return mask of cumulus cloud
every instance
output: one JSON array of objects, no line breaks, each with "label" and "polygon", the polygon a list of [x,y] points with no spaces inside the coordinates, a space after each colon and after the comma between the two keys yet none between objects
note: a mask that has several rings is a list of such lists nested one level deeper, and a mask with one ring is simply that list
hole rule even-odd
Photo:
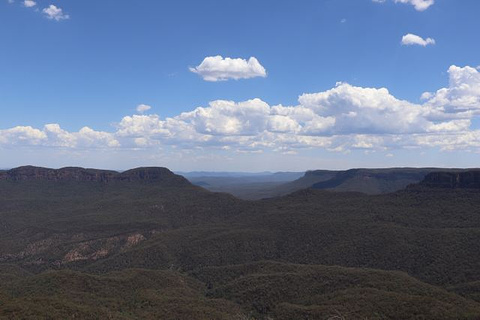
[{"label": "cumulus cloud", "polygon": [[[31,0],[24,0],[23,5],[28,8],[36,6],[37,3],[35,1]],[[10,2],[11,3],[14,1]]]},{"label": "cumulus cloud", "polygon": [[300,104],[305,107],[314,111],[318,116],[325,117],[329,117],[335,119],[335,124],[330,129],[331,134],[343,134],[356,133],[360,134],[371,133],[383,134],[384,133],[411,133],[425,131],[430,124],[422,115],[423,111],[421,107],[406,101],[399,100],[392,96],[386,88],[367,88],[357,87],[344,83],[339,83],[335,88],[321,93],[307,94],[302,95],[299,99]]},{"label": "cumulus cloud", "polygon": [[43,12],[48,19],[57,21],[66,20],[70,18],[70,16],[69,15],[64,13],[62,9],[55,6],[56,5],[51,5],[48,7],[43,9]]},{"label": "cumulus cloud", "polygon": [[263,67],[255,57],[251,57],[248,61],[240,58],[234,59],[228,57],[224,58],[221,56],[213,56],[211,57],[206,57],[200,65],[194,68],[189,69],[191,72],[199,74],[205,81],[210,81],[214,82],[219,81],[225,81],[231,79],[239,80],[240,79],[246,79],[258,77],[266,77],[267,75],[265,68]]},{"label": "cumulus cloud", "polygon": [[419,45],[425,47],[429,45],[435,45],[436,41],[435,40],[431,38],[427,38],[425,39],[417,35],[409,33],[409,34],[404,35],[402,38],[401,44],[404,45],[410,46],[411,45]]},{"label": "cumulus cloud", "polygon": [[[409,4],[413,6],[418,11],[424,11],[434,4],[436,2],[433,0],[394,0],[396,4],[397,3]],[[372,0],[372,2],[379,3],[384,3],[387,1],[385,0]]]},{"label": "cumulus cloud", "polygon": [[435,3],[435,1],[433,0],[395,0],[396,3],[401,3],[413,5],[416,10],[419,11],[423,11],[427,9]]},{"label": "cumulus cloud", "polygon": [[164,128],[165,124],[165,121],[162,121],[158,115],[135,115],[131,116],[127,116],[122,119],[118,125],[116,135],[120,137],[127,138],[133,138],[144,137],[148,138],[157,137],[168,136],[169,131]]},{"label": "cumulus cloud", "polygon": [[231,101],[214,101],[210,103],[209,107],[205,108],[200,107],[191,112],[184,113],[179,116],[179,119],[192,124],[198,133],[213,135],[241,135],[245,136],[258,134],[258,132],[263,131],[265,127],[266,116],[269,114],[270,108],[268,104],[259,99],[256,99],[238,103]]},{"label": "cumulus cloud", "polygon": [[[170,146],[184,150],[203,148],[255,153],[270,150],[284,154],[293,154],[302,149],[324,149],[336,152],[348,152],[353,149],[385,151],[389,150],[431,147],[443,150],[480,150],[480,130],[472,129],[472,120],[480,114],[480,72],[476,68],[451,66],[449,70],[449,85],[434,92],[422,94],[424,101],[420,104],[395,98],[386,88],[369,88],[354,86],[347,83],[338,83],[335,87],[322,92],[302,94],[296,106],[270,105],[258,98],[240,102],[220,100],[210,102],[208,106],[196,108],[173,117],[163,119],[154,114],[138,114],[124,117],[115,127],[114,132],[104,132],[85,127],[77,132],[68,132],[56,124],[49,124],[40,129],[26,126],[0,130],[0,145],[25,145],[70,148],[148,148]],[[139,112],[148,108],[139,106]]]},{"label": "cumulus cloud", "polygon": [[141,114],[142,114],[150,110],[152,107],[148,105],[142,104],[141,104],[136,107],[136,111]]},{"label": "cumulus cloud", "polygon": [[440,89],[434,93],[427,92],[422,95],[423,98],[428,98],[424,106],[429,110],[431,119],[470,119],[474,116],[480,115],[480,73],[478,69],[468,66],[464,67],[460,67],[453,65],[448,69],[449,79],[449,87]]},{"label": "cumulus cloud", "polygon": [[83,128],[77,132],[69,132],[61,128],[59,124],[47,124],[41,129],[34,128],[29,126],[18,126],[10,129],[0,130],[0,145],[21,145],[38,146],[55,147],[78,148],[93,148],[116,147],[120,146],[119,142],[115,139],[115,134],[101,131],[96,131],[88,127]]},{"label": "cumulus cloud", "polygon": [[3,144],[22,145],[20,144],[34,145],[38,145],[43,141],[47,140],[47,136],[45,132],[41,130],[34,128],[30,126],[19,126],[4,130],[0,130],[0,143]]}]

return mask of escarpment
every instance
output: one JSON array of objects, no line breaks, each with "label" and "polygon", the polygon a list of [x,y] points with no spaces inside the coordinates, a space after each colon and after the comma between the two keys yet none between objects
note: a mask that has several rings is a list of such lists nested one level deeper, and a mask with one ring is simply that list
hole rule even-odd
[{"label": "escarpment", "polygon": [[457,189],[480,189],[480,170],[467,170],[469,171],[457,172],[433,172],[427,175],[424,179],[420,184],[422,186],[432,188]]},{"label": "escarpment", "polygon": [[0,171],[0,180],[15,181],[77,181],[82,182],[86,181],[97,182],[128,181],[160,182],[164,182],[170,185],[189,185],[190,183],[184,178],[175,174],[166,168],[158,167],[153,167],[137,168],[120,173],[115,171],[107,170],[88,169],[76,167],[69,167],[58,169],[53,169],[30,166],[25,166],[5,171]]}]

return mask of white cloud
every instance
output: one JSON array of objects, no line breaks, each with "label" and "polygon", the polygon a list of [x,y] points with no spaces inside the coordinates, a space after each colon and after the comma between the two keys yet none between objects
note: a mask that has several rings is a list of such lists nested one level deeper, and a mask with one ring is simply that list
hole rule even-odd
[{"label": "white cloud", "polygon": [[[436,2],[433,0],[394,0],[396,4],[397,3],[409,4],[413,6],[418,11],[424,11],[434,4]],[[379,3],[384,3],[387,1],[385,0],[372,0],[372,2]]]},{"label": "white cloud", "polygon": [[168,130],[164,129],[164,121],[161,120],[158,115],[135,115],[124,117],[118,125],[118,129],[116,135],[120,137],[128,137],[132,138],[145,137],[149,138],[152,137],[157,137],[168,136],[169,133]]},{"label": "white cloud", "polygon": [[43,131],[34,128],[30,126],[19,126],[4,130],[0,130],[0,143],[3,144],[21,145],[22,144],[35,145],[39,144],[47,139],[47,135]]},{"label": "white cloud", "polygon": [[248,101],[237,103],[230,101],[224,101],[220,100],[211,102],[209,107],[205,108],[200,107],[191,112],[183,113],[177,118],[194,126],[197,132],[212,135],[254,135],[264,130],[266,123],[266,118],[269,114],[270,108],[268,104],[258,99],[254,99]]},{"label": "white cloud", "polygon": [[255,57],[251,57],[248,61],[240,58],[235,59],[229,58],[224,58],[221,56],[213,56],[211,57],[206,57],[200,65],[194,68],[189,68],[190,71],[198,74],[206,81],[210,81],[214,82],[219,81],[225,81],[231,79],[246,79],[258,77],[266,77],[267,75],[265,68],[263,67]]},{"label": "white cloud", "polygon": [[435,1],[433,0],[395,0],[395,3],[399,3],[410,4],[414,6],[417,11],[423,11],[427,9],[435,3]]},{"label": "white cloud", "polygon": [[[23,4],[24,6],[30,8],[28,7],[32,7],[36,6],[37,3],[35,1],[31,0],[24,0]],[[11,3],[14,1],[10,2]]]},{"label": "white cloud", "polygon": [[457,134],[448,134],[428,135],[424,135],[415,137],[415,144],[422,147],[430,147],[428,148],[437,147],[443,151],[466,150],[480,150],[480,130],[471,130],[473,131],[468,131]]},{"label": "white cloud", "polygon": [[51,5],[47,8],[44,8],[43,11],[47,18],[51,20],[61,21],[62,20],[66,20],[70,18],[69,15],[64,13],[62,9],[55,6],[55,5]]},{"label": "white cloud", "polygon": [[401,44],[404,45],[419,45],[425,47],[428,45],[435,45],[436,43],[434,39],[430,38],[423,39],[422,37],[410,33],[408,34],[403,36],[402,39]]},{"label": "white cloud", "polygon": [[469,119],[480,114],[480,71],[472,67],[460,67],[453,65],[448,69],[449,79],[449,84],[448,88],[443,88],[434,93],[422,94],[423,98],[428,97],[425,105],[430,111],[430,117],[434,119]]},{"label": "white cloud", "polygon": [[270,105],[259,99],[238,102],[221,100],[213,101],[207,106],[164,119],[155,114],[126,116],[117,125],[113,132],[98,131],[85,127],[77,132],[68,132],[56,124],[49,124],[41,129],[24,126],[0,130],[0,146],[23,145],[68,148],[128,148],[141,149],[168,146],[183,150],[214,149],[245,153],[257,153],[267,149],[284,154],[291,154],[303,149],[322,149],[337,152],[349,152],[354,148],[368,151],[403,149],[432,147],[444,150],[469,150],[480,151],[480,130],[471,129],[473,119],[480,115],[480,71],[475,68],[451,66],[449,70],[449,85],[435,92],[423,95],[424,102],[420,104],[398,99],[385,88],[366,88],[338,82],[334,88],[321,92],[300,95],[297,106]]},{"label": "white cloud", "polygon": [[331,117],[335,119],[335,125],[329,129],[331,134],[345,134],[356,133],[360,134],[371,133],[410,133],[424,131],[429,125],[428,121],[422,117],[422,108],[419,106],[406,101],[398,100],[385,89],[355,87],[345,83],[339,83],[335,88],[321,93],[307,94],[302,95],[299,99],[301,105],[314,111],[318,116],[325,117]]},{"label": "white cloud", "polygon": [[148,105],[142,104],[141,104],[136,107],[136,111],[141,114],[142,114],[150,110],[152,107]]},{"label": "white cloud", "polygon": [[46,124],[43,129],[38,129],[27,126],[18,126],[10,129],[0,130],[0,145],[24,145],[37,146],[54,147],[77,148],[94,148],[115,147],[119,146],[119,142],[115,138],[115,134],[106,132],[96,131],[88,127],[83,128],[77,132],[69,132],[63,129],[57,124]]},{"label": "white cloud", "polygon": [[431,99],[433,97],[433,93],[429,92],[425,92],[421,95],[420,99],[424,101],[427,100]]},{"label": "white cloud", "polygon": [[115,147],[119,147],[120,145],[119,141],[115,138],[113,134],[106,132],[96,131],[88,127],[83,127],[75,136],[77,140],[77,144],[81,146],[92,146],[96,147],[101,146]]}]

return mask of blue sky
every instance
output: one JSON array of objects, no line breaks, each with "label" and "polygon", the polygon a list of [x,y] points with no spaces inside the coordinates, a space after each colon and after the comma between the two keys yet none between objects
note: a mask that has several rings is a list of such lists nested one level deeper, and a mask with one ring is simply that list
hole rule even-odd
[{"label": "blue sky", "polygon": [[[176,170],[218,170],[247,171],[400,166],[477,166],[480,148],[480,76],[478,71],[480,46],[478,39],[480,2],[476,0],[402,0],[228,1],[124,1],[49,1],[0,0],[0,167],[34,164],[54,167],[74,165],[120,169],[145,165],[166,166]],[[222,68],[226,81],[205,81],[203,71],[193,72],[188,68],[202,67],[202,60],[222,56],[211,63],[210,68]],[[435,41],[429,45],[401,40],[408,34]],[[265,74],[248,69],[249,57],[254,57]],[[139,113],[136,108],[142,104],[152,107]]]}]

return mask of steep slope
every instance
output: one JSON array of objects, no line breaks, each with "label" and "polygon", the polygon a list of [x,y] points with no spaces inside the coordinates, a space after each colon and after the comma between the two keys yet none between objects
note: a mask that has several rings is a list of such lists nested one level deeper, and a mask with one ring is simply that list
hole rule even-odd
[{"label": "steep slope", "polygon": [[0,171],[0,181],[40,181],[44,182],[48,181],[63,182],[101,182],[105,183],[117,181],[138,181],[154,183],[161,183],[165,186],[171,187],[180,186],[187,186],[191,184],[184,178],[174,174],[169,170],[165,168],[151,167],[138,168],[119,173],[114,171],[91,169],[87,169],[76,167],[69,167],[58,169],[53,169],[30,166],[25,166],[5,171]]},{"label": "steep slope", "polygon": [[[250,200],[255,200],[283,196],[300,190],[309,188],[342,192],[360,192],[373,195],[389,193],[401,190],[405,188],[409,185],[418,183],[423,180],[426,175],[433,172],[459,172],[463,170],[442,169],[432,168],[391,168],[389,169],[354,169],[343,171],[315,170],[306,172],[304,176],[293,181],[283,182],[281,178],[273,179],[271,175],[269,179],[261,176],[249,177],[239,177],[235,176],[225,177],[205,177],[193,176],[190,180],[193,184],[204,187],[211,191],[218,192],[225,192],[233,195],[241,199]],[[288,176],[291,178],[295,176],[294,174]]]},{"label": "steep slope", "polygon": [[278,187],[272,192],[272,196],[281,196],[289,194],[300,190],[309,188],[313,186],[314,184],[324,182],[333,179],[343,171],[316,170],[312,171],[307,171],[304,176],[296,180]]},{"label": "steep slope", "polygon": [[48,181],[101,181],[106,182],[111,180],[119,174],[114,171],[91,169],[87,169],[75,167],[71,167],[59,169],[58,170],[38,167],[30,166],[25,166],[23,167],[16,168],[6,171],[0,171],[0,180],[17,181],[31,181],[35,180]]},{"label": "steep slope", "polygon": [[431,188],[437,188],[460,189],[480,189],[480,170],[467,170],[460,172],[433,172],[427,175],[424,180],[420,184],[420,186]]},{"label": "steep slope", "polygon": [[224,220],[226,216],[237,214],[243,207],[241,203],[231,196],[224,194],[214,194],[192,185],[185,179],[163,168],[141,168],[119,173],[75,169],[46,170],[30,167],[8,171],[0,183],[0,262],[16,263],[21,262],[25,267],[35,270],[40,270],[53,267],[61,267],[69,263],[88,263],[125,250],[142,242],[161,232],[185,226],[218,222]]},{"label": "steep slope", "polygon": [[185,176],[194,184],[205,188],[214,192],[225,192],[233,195],[238,198],[248,200],[255,200],[270,197],[278,194],[272,194],[277,187],[300,178],[304,173],[292,172],[278,172],[276,173],[248,175],[220,173],[203,173],[191,173]]},{"label": "steep slope", "polygon": [[399,169],[355,169],[346,171],[338,174],[332,179],[322,182],[318,182],[312,185],[312,188],[317,189],[324,189],[347,192],[360,192],[368,194],[378,194],[394,192],[403,189],[410,184],[419,182],[431,171],[428,169],[414,169],[403,168]]},{"label": "steep slope", "polygon": [[409,185],[418,183],[423,180],[426,175],[432,172],[453,171],[459,170],[428,168],[390,168],[388,169],[354,169],[343,171],[333,171],[319,170],[307,172],[304,177],[292,182],[277,187],[270,193],[277,196],[284,195],[300,190],[308,188],[346,192],[361,192],[367,194],[380,194],[389,193],[401,190],[405,188]]}]

